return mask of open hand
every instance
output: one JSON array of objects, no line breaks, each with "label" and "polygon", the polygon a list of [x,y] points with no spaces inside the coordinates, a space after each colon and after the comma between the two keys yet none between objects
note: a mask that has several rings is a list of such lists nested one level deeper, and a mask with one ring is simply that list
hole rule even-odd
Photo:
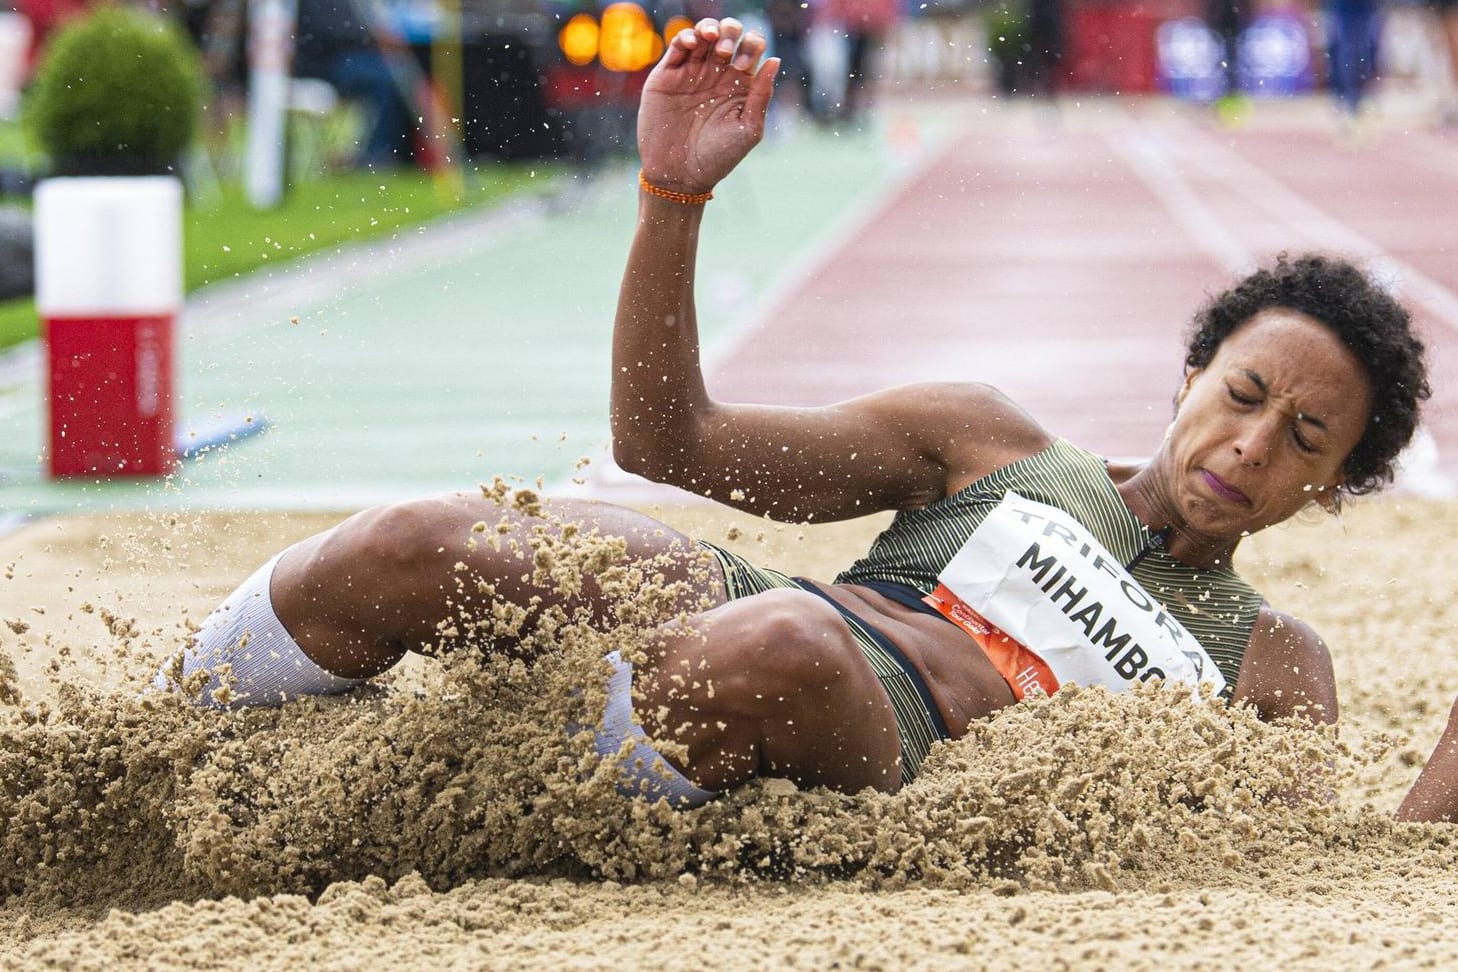
[{"label": "open hand", "polygon": [[722,20],[705,19],[675,35],[664,55],[647,78],[640,103],[637,132],[640,160],[647,180],[662,188],[691,193],[710,191],[763,137],[765,118],[780,60],[771,58],[760,64],[766,45],[764,37],[729,17]]}]

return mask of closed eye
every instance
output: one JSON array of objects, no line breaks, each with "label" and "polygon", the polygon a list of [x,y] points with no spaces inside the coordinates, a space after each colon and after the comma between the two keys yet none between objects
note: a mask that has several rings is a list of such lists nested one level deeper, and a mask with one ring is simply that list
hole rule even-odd
[{"label": "closed eye", "polygon": [[1251,406],[1257,404],[1260,399],[1243,394],[1233,387],[1228,386],[1228,394],[1233,401],[1243,406]]}]

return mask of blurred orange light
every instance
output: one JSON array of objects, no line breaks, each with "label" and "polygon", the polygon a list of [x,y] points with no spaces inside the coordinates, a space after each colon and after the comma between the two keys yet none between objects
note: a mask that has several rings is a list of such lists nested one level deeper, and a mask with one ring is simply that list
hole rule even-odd
[{"label": "blurred orange light", "polygon": [[583,66],[590,64],[598,54],[600,39],[600,30],[597,21],[589,14],[584,12],[575,15],[560,29],[558,37],[559,45],[564,55],[572,65]]},{"label": "blurred orange light", "polygon": [[670,42],[675,35],[682,30],[693,27],[693,21],[683,16],[673,16],[665,25],[663,32],[663,37],[666,42]]},{"label": "blurred orange light", "polygon": [[643,9],[635,3],[619,2],[608,6],[602,13],[599,59],[604,67],[612,71],[633,72],[650,66],[663,51],[663,43]]}]

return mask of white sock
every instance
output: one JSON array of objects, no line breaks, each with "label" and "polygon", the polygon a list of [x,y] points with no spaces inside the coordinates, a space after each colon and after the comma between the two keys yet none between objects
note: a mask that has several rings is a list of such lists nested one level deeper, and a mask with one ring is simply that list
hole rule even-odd
[{"label": "white sock", "polygon": [[624,740],[630,737],[638,741],[623,763],[623,778],[618,787],[624,795],[643,797],[652,803],[665,798],[672,806],[683,809],[700,806],[717,796],[716,792],[698,788],[646,742],[646,733],[633,719],[631,695],[633,665],[622,660],[619,652],[613,651],[604,656],[614,668],[608,682],[608,696],[603,720],[595,735],[595,748],[601,758],[619,753]]},{"label": "white sock", "polygon": [[[259,568],[210,614],[182,656],[182,680],[206,668],[212,674],[198,701],[203,705],[226,708],[276,705],[299,695],[341,694],[365,680],[335,676],[309,659],[278,618],[271,603],[270,580],[280,553]],[[176,687],[170,674],[173,667],[171,663],[155,676],[152,687],[164,691]]]}]

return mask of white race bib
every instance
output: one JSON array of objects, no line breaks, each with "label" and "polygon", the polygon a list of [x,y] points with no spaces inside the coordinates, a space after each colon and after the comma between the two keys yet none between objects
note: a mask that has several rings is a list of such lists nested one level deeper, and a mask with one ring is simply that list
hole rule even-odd
[{"label": "white race bib", "polygon": [[1134,579],[1082,524],[1066,512],[1010,492],[976,530],[938,576],[942,584],[932,598],[940,610],[980,642],[1020,697],[1036,685],[1051,694],[1064,681],[1122,691],[1136,682],[1155,678],[1196,686],[1209,683],[1218,694],[1227,684],[1213,660],[1192,634]]}]

